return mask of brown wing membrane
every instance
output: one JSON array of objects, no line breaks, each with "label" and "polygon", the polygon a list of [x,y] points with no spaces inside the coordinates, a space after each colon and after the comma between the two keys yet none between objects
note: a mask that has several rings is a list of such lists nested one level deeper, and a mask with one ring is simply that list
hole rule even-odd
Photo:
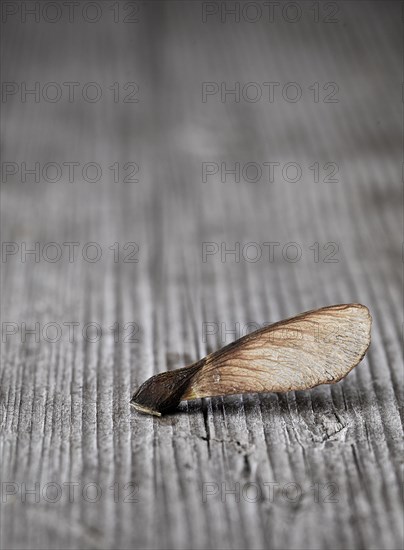
[{"label": "brown wing membrane", "polygon": [[311,311],[261,329],[244,337],[188,367],[155,375],[144,382],[131,398],[131,405],[139,411],[150,414],[159,415],[174,409],[180,401],[219,395],[259,392],[283,392],[306,389],[322,384],[337,382],[359,363],[365,354],[370,342],[371,317],[368,309],[359,303],[326,307]]},{"label": "brown wing membrane", "polygon": [[261,329],[206,357],[204,366],[196,372],[181,399],[185,400],[218,395],[258,392],[281,392],[308,389],[318,385],[337,382],[359,363],[365,354],[370,342],[371,317],[368,308],[359,304],[349,304],[332,306],[304,313],[295,317]]}]

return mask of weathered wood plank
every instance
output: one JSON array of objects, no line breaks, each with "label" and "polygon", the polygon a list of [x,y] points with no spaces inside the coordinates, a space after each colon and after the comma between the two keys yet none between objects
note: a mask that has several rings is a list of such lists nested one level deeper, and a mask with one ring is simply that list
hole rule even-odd
[{"label": "weathered wood plank", "polygon": [[[302,19],[294,24],[277,15],[274,21],[238,22],[212,15],[203,23],[201,2],[142,2],[136,24],[113,23],[112,3],[104,1],[100,22],[89,25],[78,16],[72,23],[21,22],[21,13],[11,16],[4,26],[3,82],[58,82],[98,83],[104,95],[100,101],[22,101],[18,92],[3,104],[4,161],[17,163],[19,172],[2,180],[2,242],[16,243],[18,250],[2,260],[2,364],[0,377],[2,490],[0,542],[2,548],[151,548],[400,549],[403,543],[402,413],[403,391],[402,338],[403,315],[401,141],[402,20],[400,3],[339,2],[336,23],[315,22],[308,2],[301,3]],[[374,318],[372,345],[364,361],[339,385],[283,395],[254,395],[209,399],[181,404],[178,413],[159,419],[135,414],[128,406],[131,391],[152,374],[188,364],[257,326],[326,304],[359,301],[369,306]],[[220,94],[202,100],[201,82],[257,83],[265,93],[264,82],[299,83],[304,94],[296,104],[276,95],[275,102],[221,101]],[[294,184],[278,174],[274,183],[222,180],[220,173],[202,180],[202,163],[223,163],[299,163],[302,179]],[[71,183],[65,170],[59,182],[21,180],[21,163],[99,163],[103,177],[95,184],[79,176]],[[119,163],[136,162],[140,167],[137,183],[115,183],[111,164]],[[114,102],[110,85],[138,82],[140,103]],[[338,83],[338,103],[313,102],[314,83]],[[338,164],[338,182],[313,181],[313,162]],[[60,261],[50,262],[42,247],[53,241],[64,251]],[[96,263],[85,260],[85,243],[96,242],[103,255]],[[297,243],[302,259],[290,262],[281,252],[287,243]],[[23,242],[30,249],[40,242],[39,262],[21,257]],[[93,342],[82,334],[87,323],[95,323],[103,333]],[[136,263],[124,262],[130,241],[139,244]],[[202,260],[203,243],[217,243],[218,252]],[[29,330],[39,323],[38,343],[31,333],[23,342],[24,322]],[[77,243],[73,262],[64,243]],[[323,261],[335,249],[326,243],[338,243],[333,263]],[[228,252],[240,243],[240,261]],[[270,262],[268,242],[274,243],[274,260]],[[39,497],[26,493],[37,485]],[[251,261],[257,248],[263,257]],[[59,328],[62,335],[50,342]]]}]

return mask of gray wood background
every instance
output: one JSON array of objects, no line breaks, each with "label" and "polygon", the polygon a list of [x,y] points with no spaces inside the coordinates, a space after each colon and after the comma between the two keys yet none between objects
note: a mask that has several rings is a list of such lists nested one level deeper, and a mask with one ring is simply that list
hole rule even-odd
[{"label": "gray wood background", "polygon": [[[65,8],[60,19],[41,1],[38,20],[25,13],[35,2],[7,2],[3,13],[2,96],[2,264],[1,471],[1,548],[148,548],[401,549],[403,541],[402,398],[403,269],[402,136],[403,26],[400,2],[336,2],[329,6],[300,2],[301,18],[292,24],[293,13],[276,8],[272,23],[264,3],[255,3],[235,21],[233,16],[203,15],[203,9],[215,10],[215,4],[186,1],[125,3],[99,2],[83,15],[80,7],[70,23]],[[182,403],[178,413],[159,419],[138,414],[129,407],[131,392],[150,375],[187,364],[254,328],[319,306],[357,301],[367,304],[374,317],[371,348],[363,362],[341,383],[298,393],[237,396]],[[265,170],[259,182],[250,182],[255,174],[222,182],[220,172],[203,182],[202,163],[235,164],[279,162],[274,183],[267,183]],[[231,86],[255,83],[238,102],[219,93],[202,100],[202,82]],[[283,86],[295,81],[303,94],[295,103],[282,97]],[[281,176],[287,162],[298,163],[303,173],[299,182]],[[103,172],[98,182],[85,181],[83,165],[93,162]],[[336,182],[325,181],[325,163],[337,163]],[[337,102],[326,102],[329,81],[338,84]],[[134,88],[124,86],[130,81],[138,84],[137,102],[122,101]],[[218,252],[203,258],[203,243],[217,243]],[[139,165],[136,181],[121,181],[132,169],[128,162]],[[268,101],[266,82],[278,82],[273,103]],[[88,83],[96,82],[103,95],[98,102],[89,101],[95,91]],[[71,103],[64,82],[78,82]],[[69,182],[66,162],[80,163]],[[39,163],[40,175],[24,174],[24,162],[28,169]],[[224,253],[240,243],[240,259]],[[321,169],[318,183],[310,166],[317,161]],[[22,93],[39,83],[39,97]],[[135,7],[137,23],[123,22]],[[273,259],[268,256],[268,242],[277,243]],[[90,263],[98,249],[85,243],[96,243],[103,257]],[[39,245],[38,257],[23,252]],[[72,259],[65,243],[76,243]],[[59,88],[63,93],[58,101],[50,101]],[[113,96],[113,83],[119,83],[119,96]],[[319,87],[319,100],[314,102],[315,82]],[[253,22],[257,4],[263,13]],[[121,170],[115,182],[112,164]],[[251,102],[257,89],[263,98]]]}]

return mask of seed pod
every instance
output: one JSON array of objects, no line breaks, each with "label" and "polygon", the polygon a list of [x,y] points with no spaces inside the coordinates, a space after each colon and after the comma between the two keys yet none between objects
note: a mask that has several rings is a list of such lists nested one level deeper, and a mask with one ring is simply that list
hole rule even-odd
[{"label": "seed pod", "polygon": [[347,375],[363,358],[370,344],[371,316],[368,308],[360,304],[345,304],[331,306],[307,312],[265,327],[243,337],[189,366],[153,376],[144,382],[132,397],[130,404],[138,411],[158,416],[174,410],[181,401],[199,398],[237,394],[269,392],[283,392],[309,389],[321,384],[329,384],[337,382]]}]

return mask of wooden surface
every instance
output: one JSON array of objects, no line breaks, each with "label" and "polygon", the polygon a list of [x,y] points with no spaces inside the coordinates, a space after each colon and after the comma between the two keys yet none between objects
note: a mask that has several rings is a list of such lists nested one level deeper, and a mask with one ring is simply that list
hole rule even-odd
[{"label": "wooden surface", "polygon": [[[114,23],[106,7],[99,22],[21,22],[17,15],[4,24],[2,82],[98,82],[104,94],[100,102],[28,100],[16,94],[2,104],[3,162],[28,163],[96,162],[104,169],[100,182],[88,183],[80,176],[70,183],[65,171],[59,182],[22,180],[20,172],[2,180],[2,242],[15,242],[18,251],[2,260],[1,475],[1,548],[149,548],[400,549],[403,544],[402,410],[403,384],[402,345],[403,310],[402,217],[402,23],[400,2],[340,2],[337,23],[314,22],[307,3],[302,3],[302,20],[292,24],[283,19],[221,23],[216,15],[203,23],[200,2],[141,3],[136,24]],[[130,394],[151,374],[186,365],[251,329],[315,307],[355,301],[367,304],[373,315],[372,345],[363,362],[340,384],[284,395],[268,394],[209,399],[182,404],[178,413],[159,419],[138,414],[129,408]],[[202,163],[298,162],[303,172],[300,182],[292,183],[277,177],[275,183],[220,181],[220,174],[202,181]],[[304,91],[296,104],[285,100],[222,102],[217,94],[202,101],[202,82],[234,83],[297,82]],[[138,182],[115,183],[109,165],[136,162],[139,166]],[[113,102],[110,85],[137,82],[139,103]],[[314,102],[310,85],[338,82],[338,103]],[[312,163],[338,163],[338,182],[313,182]],[[242,257],[214,254],[202,259],[203,242],[231,249],[239,241]],[[283,246],[295,241],[303,253],[295,263],[282,257]],[[97,242],[103,258],[92,263],[83,258],[88,242]],[[98,323],[103,333],[94,343],[82,336],[86,323]],[[124,262],[130,241],[138,244],[137,263]],[[336,262],[325,262],[327,243],[337,243]],[[53,241],[64,250],[60,261],[49,261],[56,249],[42,247]],[[20,252],[40,242],[39,261]],[[79,242],[70,263],[65,242]],[[266,242],[279,243],[270,262]],[[39,323],[39,337],[22,334]],[[77,323],[75,335],[69,338],[68,323]],[[119,261],[114,261],[114,243],[119,243]],[[257,249],[263,251],[261,260],[251,261]],[[129,341],[131,328],[137,328],[134,342]],[[38,496],[27,494],[37,484]],[[319,262],[313,259],[318,242]],[[76,484],[69,500],[69,484]],[[49,343],[59,328],[63,333]]]}]

